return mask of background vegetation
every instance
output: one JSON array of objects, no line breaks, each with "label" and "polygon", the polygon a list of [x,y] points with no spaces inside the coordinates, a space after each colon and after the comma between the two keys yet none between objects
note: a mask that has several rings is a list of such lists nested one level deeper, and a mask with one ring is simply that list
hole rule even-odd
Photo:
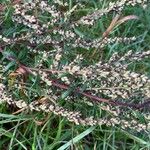
[{"label": "background vegetation", "polygon": [[[29,149],[36,150],[44,150],[57,149],[61,150],[65,149],[88,150],[95,150],[100,149],[107,150],[111,149],[114,150],[118,149],[129,150],[146,150],[150,149],[150,135],[148,131],[137,132],[130,130],[124,130],[117,126],[107,127],[106,125],[89,127],[89,126],[76,125],[63,117],[54,115],[53,113],[47,113],[32,111],[18,111],[18,108],[7,104],[2,103],[0,106],[0,150],[10,149],[15,150]],[[150,49],[150,8],[148,5],[145,10],[141,6],[137,5],[135,7],[127,6],[121,14],[122,17],[132,15],[138,16],[138,19],[129,19],[119,26],[115,26],[110,33],[112,38],[118,37],[131,37],[135,36],[137,39],[128,43],[129,44],[116,42],[108,43],[106,47],[100,51],[97,49],[90,48],[89,50],[82,48],[71,49],[69,52],[67,46],[66,49],[67,52],[62,63],[71,62],[77,54],[82,54],[84,57],[84,65],[96,63],[101,57],[101,60],[107,62],[110,57],[116,52],[123,54],[131,49],[135,52],[139,52]],[[23,64],[27,66],[36,66],[41,59],[41,54],[29,55],[25,45],[28,43],[13,43],[5,46],[3,41],[0,39],[0,48],[4,50],[0,57],[1,58],[0,62],[5,71],[4,74],[7,78],[7,80],[1,80],[4,84],[8,85],[10,89],[14,92],[15,97],[20,98],[24,98],[25,100],[32,99],[32,93],[28,92],[29,95],[22,94],[19,89],[14,91],[14,83],[16,79],[9,75],[15,72],[19,65],[14,61],[9,61],[8,56],[13,56]],[[20,1],[12,1],[0,0],[0,35],[7,37],[12,37],[24,32],[29,31],[28,27],[16,24],[12,21],[12,15],[14,11],[13,5],[17,3],[21,6]],[[71,0],[67,0],[68,6],[66,7],[61,7],[62,11],[67,11],[72,9],[75,4],[80,3],[86,6],[82,8],[78,8],[69,16],[71,21],[76,20],[82,16],[93,12],[98,9],[101,9],[106,7],[111,0],[79,0],[79,2]],[[90,27],[81,26],[74,31],[80,36],[84,36],[91,39],[101,37],[108,28],[116,14],[115,12],[105,16],[98,20],[94,26]],[[96,104],[93,106],[85,106],[74,102],[68,104],[63,99],[68,96],[68,92],[62,92],[60,98],[61,99],[60,104],[72,110],[81,110],[85,116],[92,114],[96,116],[106,115],[100,112],[101,110],[97,111]],[[145,59],[136,63],[132,63],[129,67],[129,70],[145,74],[150,77],[150,59]],[[39,85],[38,76],[36,80],[34,78],[30,77],[28,84],[31,84],[26,86],[30,92],[31,90],[40,95],[41,89],[42,87]],[[40,50],[45,49],[48,51],[52,49],[50,45],[36,45]],[[48,14],[44,13],[38,17],[44,22],[48,19]],[[48,67],[51,63],[51,60],[47,60],[44,65]],[[83,98],[79,95],[74,95],[75,99],[79,100]],[[140,119],[142,120],[142,114],[138,113]],[[67,28],[66,24],[63,28]]]}]

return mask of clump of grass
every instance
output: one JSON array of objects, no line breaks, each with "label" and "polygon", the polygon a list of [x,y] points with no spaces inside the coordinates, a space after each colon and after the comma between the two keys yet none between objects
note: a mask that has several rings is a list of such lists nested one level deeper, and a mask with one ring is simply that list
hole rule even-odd
[{"label": "clump of grass", "polygon": [[[91,6],[90,2],[88,5],[81,1],[77,3],[55,1],[47,2],[43,1],[21,2],[20,1],[13,3],[13,9],[9,16],[12,26],[9,31],[4,28],[7,23],[6,19],[1,23],[3,32],[0,36],[0,43],[1,41],[0,51],[2,55],[0,83],[0,102],[13,107],[11,113],[16,114],[20,113],[24,115],[30,111],[37,111],[39,116],[46,119],[34,122],[38,125],[47,124],[48,120],[45,114],[50,113],[67,118],[69,121],[81,126],[93,126],[98,125],[105,128],[109,127],[123,129],[126,133],[135,132],[141,132],[148,133],[150,126],[149,122],[150,90],[150,80],[146,73],[142,72],[133,69],[134,66],[142,61],[149,63],[150,50],[143,49],[141,44],[141,48],[137,50],[137,44],[142,38],[138,37],[119,34],[124,29],[120,27],[127,22],[138,21],[139,16],[131,14],[126,16],[124,11],[130,8],[138,8],[143,9],[147,7],[149,1],[130,0],[111,2],[102,8],[96,9],[92,9],[90,13],[85,12]],[[12,136],[11,146],[21,120],[19,120]],[[88,133],[82,132],[86,135],[90,133],[95,128],[89,128]],[[102,31],[99,35],[95,30],[100,27]],[[42,139],[38,146],[43,148]],[[78,141],[84,137],[73,138]],[[70,142],[62,147],[67,148]],[[3,5],[3,11],[6,11],[5,5]],[[54,148],[57,142],[50,146]],[[117,47],[123,50],[116,51]],[[20,144],[25,150],[26,146]],[[80,11],[85,11],[84,16]],[[52,120],[52,126],[56,122]],[[56,137],[61,136],[58,132]],[[33,140],[35,145],[35,138]],[[130,45],[127,47],[126,44]]]}]

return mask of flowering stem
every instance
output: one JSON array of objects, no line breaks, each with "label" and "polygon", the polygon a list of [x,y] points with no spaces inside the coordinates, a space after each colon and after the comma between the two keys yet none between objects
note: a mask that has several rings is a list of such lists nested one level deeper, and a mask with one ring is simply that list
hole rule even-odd
[{"label": "flowering stem", "polygon": [[[84,96],[89,98],[93,101],[98,102],[102,102],[107,103],[113,105],[125,107],[129,107],[135,109],[140,109],[145,107],[150,104],[150,101],[147,101],[141,104],[128,103],[120,102],[112,100],[101,98],[93,95],[87,92],[84,92],[78,88],[73,91],[77,93],[78,93]],[[69,86],[68,85],[62,84],[55,80],[53,80],[52,83],[53,86],[63,89],[68,90],[69,88]]]},{"label": "flowering stem", "polygon": [[[150,100],[148,100],[140,104],[130,103],[120,102],[112,100],[101,98],[97,96],[95,96],[89,93],[90,92],[85,92],[78,88],[77,88],[73,91],[76,93],[78,93],[88,98],[92,101],[97,102],[102,102],[113,105],[118,106],[124,107],[128,107],[134,109],[141,109],[147,107],[149,107],[150,103]],[[21,68],[25,71],[24,72],[32,74],[32,71],[37,71],[37,73],[40,69],[33,68],[27,67],[26,66],[22,64],[17,60],[13,57],[10,56],[5,59],[8,59],[10,61],[16,61],[16,62],[20,67]],[[69,85],[63,84],[58,81],[60,80],[50,80],[52,81],[52,85],[58,88],[62,89],[67,90],[69,89]],[[56,71],[55,69],[55,71],[46,69],[45,70],[41,70],[52,74],[57,72]],[[3,52],[1,48],[0,49],[1,54]]]}]

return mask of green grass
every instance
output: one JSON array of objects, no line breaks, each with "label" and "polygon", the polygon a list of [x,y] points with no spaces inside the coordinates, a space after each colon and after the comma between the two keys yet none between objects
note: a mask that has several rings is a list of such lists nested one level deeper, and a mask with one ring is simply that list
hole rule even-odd
[{"label": "green grass", "polygon": [[[130,131],[128,132],[116,127],[97,126],[91,127],[84,127],[80,125],[75,125],[69,122],[64,118],[52,115],[54,113],[45,114],[38,112],[30,112],[26,111],[16,115],[11,115],[16,109],[10,106],[2,104],[4,105],[0,105],[0,150],[45,150],[65,150],[69,149],[76,150],[150,150],[150,133],[138,133]],[[125,11],[123,15],[133,14],[139,16],[139,20],[135,21],[129,21],[118,27],[113,31],[111,35],[112,37],[117,35],[122,36],[134,36],[134,35],[139,37],[137,41],[131,44],[127,45],[115,43],[108,45],[102,55],[102,59],[107,60],[114,52],[118,51],[123,53],[131,49],[138,51],[146,50],[150,49],[150,6],[145,11],[140,8],[130,8]],[[0,32],[7,37],[13,34],[18,34],[23,31],[28,29],[21,26],[19,27],[13,24],[11,20],[12,9],[8,1],[4,0],[0,0],[7,7],[4,13],[0,13],[0,26],[2,29]],[[96,26],[90,29],[86,28],[81,28],[77,29],[78,34],[82,34],[91,37],[97,37],[104,32],[107,28],[110,21],[110,16],[107,16],[98,21]],[[5,48],[9,53],[13,51],[13,55],[15,55],[21,62],[29,65],[33,65],[41,56],[36,56],[34,60],[26,55],[28,53],[20,51],[18,47],[12,45]],[[131,69],[138,72],[145,73],[150,77],[150,60],[146,60],[136,64],[131,65]],[[84,0],[88,5],[85,10],[78,10],[77,14],[81,14],[81,12],[87,13],[91,11],[95,8],[102,8],[104,4],[109,1],[104,0],[103,2],[96,0]],[[89,58],[91,56],[92,50],[86,51],[81,49],[74,51],[77,53],[83,53],[85,57],[85,62],[93,63],[96,57],[99,57],[99,52],[95,53],[98,54],[89,62]],[[38,79],[31,79],[34,80],[32,86],[29,88],[39,93],[41,89],[36,83]],[[8,62],[6,68],[6,72],[10,72],[11,70],[15,70],[16,66],[14,62]],[[87,111],[94,114],[96,111],[93,106],[93,110],[88,110],[88,108],[84,108],[83,111]],[[69,9],[71,9],[73,4],[73,0],[69,0]],[[68,54],[64,61],[71,61],[67,59],[71,56],[75,54]],[[15,95],[18,97],[20,96],[18,91],[15,91]],[[2,57],[0,54],[0,64],[2,61]],[[62,98],[66,93],[62,94]],[[50,64],[47,60],[47,65]],[[98,115],[102,113],[99,111]],[[25,98],[29,101],[28,97]],[[43,123],[40,125],[41,121]],[[19,48],[23,48],[23,46]],[[16,50],[15,52],[12,50]]]}]

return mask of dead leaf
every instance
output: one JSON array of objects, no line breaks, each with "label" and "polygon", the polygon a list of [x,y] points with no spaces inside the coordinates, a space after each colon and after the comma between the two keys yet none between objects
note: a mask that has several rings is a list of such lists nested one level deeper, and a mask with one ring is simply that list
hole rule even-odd
[{"label": "dead leaf", "polygon": [[139,19],[139,17],[135,15],[128,15],[130,16],[126,16],[121,19],[117,21],[117,25],[119,25],[129,20],[132,20],[135,19],[133,20],[137,19],[135,20]]},{"label": "dead leaf", "polygon": [[44,119],[40,121],[35,119],[34,120],[35,123],[39,126],[45,124],[48,120],[50,116],[51,115],[47,115]]},{"label": "dead leaf", "polygon": [[24,111],[26,108],[21,108],[23,109],[20,109],[16,111],[13,113],[11,114],[15,115]]},{"label": "dead leaf", "polygon": [[121,15],[116,15],[115,17],[110,24],[106,31],[103,33],[102,38],[104,38],[108,36],[115,26],[120,16]]},{"label": "dead leaf", "polygon": [[138,19],[139,19],[138,16],[134,15],[132,15],[126,16],[120,19],[119,20],[120,16],[121,15],[116,15],[116,16],[112,21],[106,31],[103,33],[102,38],[103,38],[107,37],[116,25],[119,25],[129,20]]}]

